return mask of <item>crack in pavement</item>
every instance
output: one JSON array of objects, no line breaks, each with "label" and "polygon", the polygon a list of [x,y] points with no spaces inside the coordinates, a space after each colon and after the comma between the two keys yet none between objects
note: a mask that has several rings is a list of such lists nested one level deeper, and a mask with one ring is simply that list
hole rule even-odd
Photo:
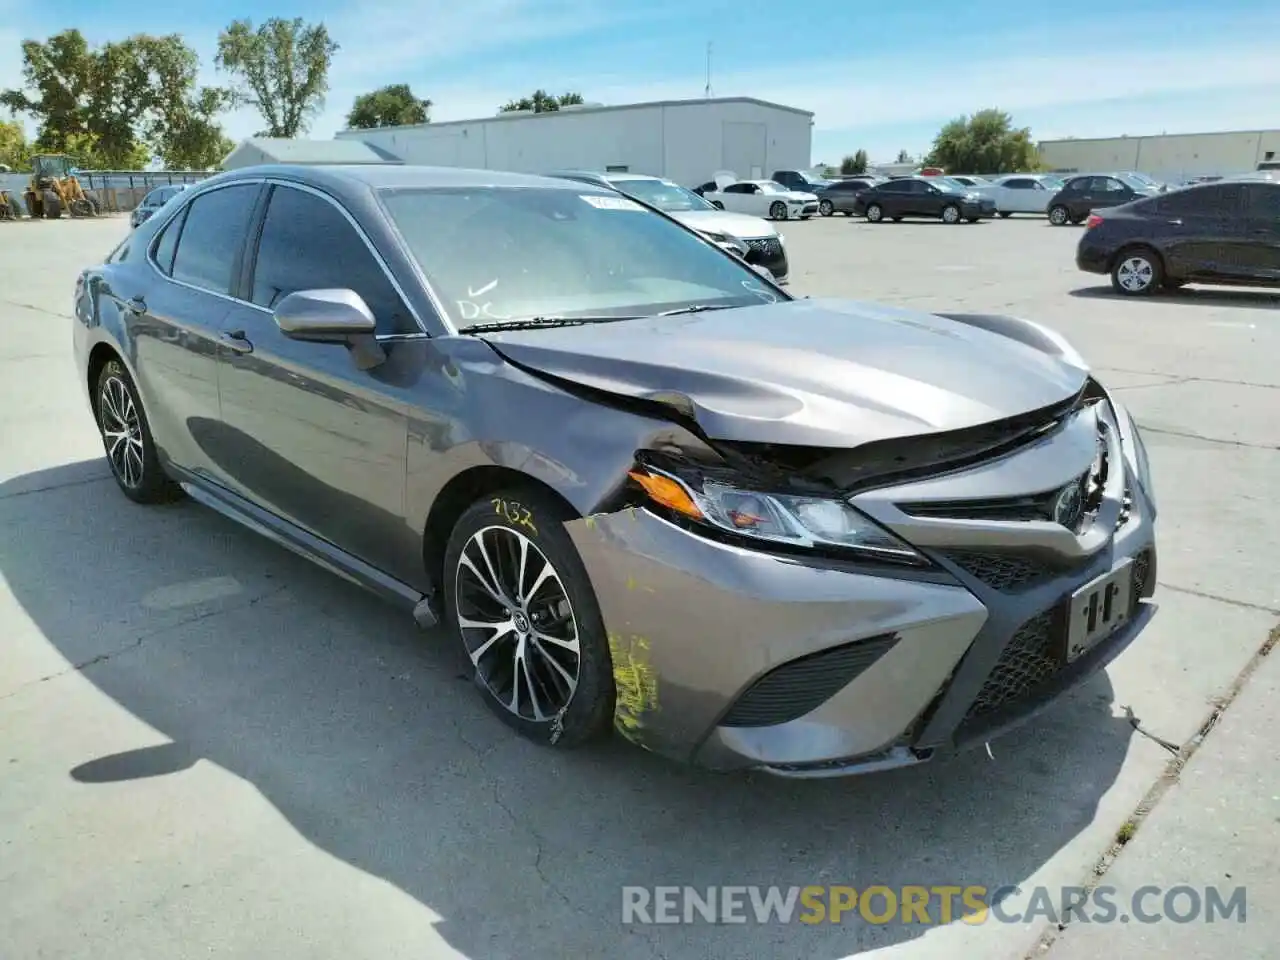
[{"label": "crack in pavement", "polygon": [[1251,388],[1280,390],[1280,384],[1197,376],[1181,375],[1157,371],[1146,371],[1123,368],[1100,367],[1098,372],[1105,371],[1144,376],[1165,377],[1165,381],[1160,383],[1127,385],[1107,388],[1113,391],[1136,390],[1180,385],[1188,383],[1204,383],[1241,386]]},{"label": "crack in pavement", "polygon": [[6,298],[0,298],[0,305],[10,306],[15,307],[66,319],[72,319],[71,315],[66,313],[62,313],[32,304],[13,301]]},{"label": "crack in pavement", "polygon": [[[1196,733],[1175,750],[1162,773],[1140,801],[1126,821],[1127,835],[1122,838],[1118,835],[1098,859],[1089,878],[1083,886],[1087,897],[1091,895],[1124,848],[1136,834],[1141,824],[1179,779],[1182,771],[1201,746],[1260,666],[1280,641],[1280,625],[1276,625],[1222,695],[1218,697]],[[1040,960],[1053,946],[1070,926],[1070,921],[1050,925],[1024,956],[1024,960]],[[1140,729],[1140,725],[1129,707],[1124,708],[1134,727],[1166,749],[1173,745]]]},{"label": "crack in pavement", "polygon": [[147,641],[177,629],[215,617],[248,609],[287,590],[287,586],[281,585],[237,605],[204,610],[174,622],[143,633],[115,649],[94,656],[83,661],[71,664],[62,670],[27,682],[0,697],[0,701],[8,700],[36,686],[76,673],[82,672],[94,666],[114,659],[139,648]]},{"label": "crack in pavement", "polygon": [[1163,589],[1218,602],[1241,608],[1255,610],[1280,616],[1280,608],[1252,602],[1239,600],[1195,589],[1169,584],[1163,581],[1158,581],[1158,585]]},{"label": "crack in pavement", "polygon": [[1155,427],[1139,422],[1140,429],[1145,433],[1149,433],[1177,437],[1184,439],[1196,440],[1208,443],[1263,450],[1280,450],[1280,444],[1262,444],[1253,442],[1210,437],[1190,432]]},{"label": "crack in pavement", "polygon": [[18,490],[14,492],[0,495],[0,501],[35,494],[54,491],[75,486],[81,486],[113,479],[108,472],[100,476],[90,477],[74,480],[28,489]]}]

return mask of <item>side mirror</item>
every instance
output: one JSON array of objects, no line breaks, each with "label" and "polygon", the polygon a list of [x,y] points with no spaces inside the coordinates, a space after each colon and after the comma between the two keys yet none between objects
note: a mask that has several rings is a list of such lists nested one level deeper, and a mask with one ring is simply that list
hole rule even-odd
[{"label": "side mirror", "polygon": [[322,343],[343,343],[347,346],[357,367],[362,370],[370,370],[386,361],[386,353],[374,337],[377,321],[361,296],[350,289],[312,289],[292,293],[283,298],[273,311],[274,318],[283,335],[295,340]]},{"label": "side mirror", "polygon": [[272,313],[281,332],[291,339],[316,342],[343,342],[355,337],[372,335],[376,328],[375,318],[360,295],[349,289],[313,289],[291,293],[281,300]]}]

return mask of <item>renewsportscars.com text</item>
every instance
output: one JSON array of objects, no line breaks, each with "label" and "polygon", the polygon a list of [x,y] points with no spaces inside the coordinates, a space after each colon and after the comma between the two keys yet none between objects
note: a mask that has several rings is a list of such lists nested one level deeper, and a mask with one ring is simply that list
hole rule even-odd
[{"label": "renewsportscars.com text", "polygon": [[1126,895],[1109,886],[1093,887],[1033,888],[1024,903],[1022,888],[949,885],[857,888],[842,886],[722,886],[704,887],[666,886],[628,886],[622,888],[622,923],[633,924],[753,923],[758,924],[834,924],[845,923],[943,925],[958,921],[973,925],[989,923],[1188,923],[1246,922],[1246,887],[1143,886]]}]

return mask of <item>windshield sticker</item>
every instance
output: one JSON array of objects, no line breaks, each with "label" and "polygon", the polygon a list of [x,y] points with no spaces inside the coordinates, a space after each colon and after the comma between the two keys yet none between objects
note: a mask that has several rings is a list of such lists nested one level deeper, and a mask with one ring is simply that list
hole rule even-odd
[{"label": "windshield sticker", "polygon": [[624,197],[616,196],[580,195],[580,198],[590,205],[600,210],[616,210],[643,211],[644,207],[634,201]]}]

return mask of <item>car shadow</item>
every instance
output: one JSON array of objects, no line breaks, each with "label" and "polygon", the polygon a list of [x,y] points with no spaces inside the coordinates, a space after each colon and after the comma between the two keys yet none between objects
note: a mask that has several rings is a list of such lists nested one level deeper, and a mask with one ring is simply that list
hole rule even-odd
[{"label": "car shadow", "polygon": [[743,956],[831,960],[922,936],[924,923],[791,925],[741,923],[630,927],[622,923],[623,885],[958,885],[1003,886],[1023,881],[1087,826],[1126,757],[1133,729],[1111,713],[1111,682],[1101,674],[1039,720],[981,750],[942,763],[856,779],[789,781],[762,775],[718,775],[680,767],[615,740],[563,753],[521,741],[483,707],[448,643],[371,596],[191,501],[145,509],[123,499],[98,462],[87,461],[25,475],[0,485],[0,574],[42,635],[97,688],[169,742],[80,760],[67,773],[82,790],[126,780],[174,776],[204,760],[248,781],[311,844],[410,895],[440,918],[434,930],[466,958],[606,956],[617,958]]},{"label": "car shadow", "polygon": [[1141,301],[1163,305],[1204,306],[1226,306],[1280,309],[1280,291],[1191,286],[1162,291],[1152,297],[1134,297],[1120,294],[1109,286],[1091,286],[1072,290],[1068,293],[1074,297],[1088,299],[1109,299],[1125,301]]}]

